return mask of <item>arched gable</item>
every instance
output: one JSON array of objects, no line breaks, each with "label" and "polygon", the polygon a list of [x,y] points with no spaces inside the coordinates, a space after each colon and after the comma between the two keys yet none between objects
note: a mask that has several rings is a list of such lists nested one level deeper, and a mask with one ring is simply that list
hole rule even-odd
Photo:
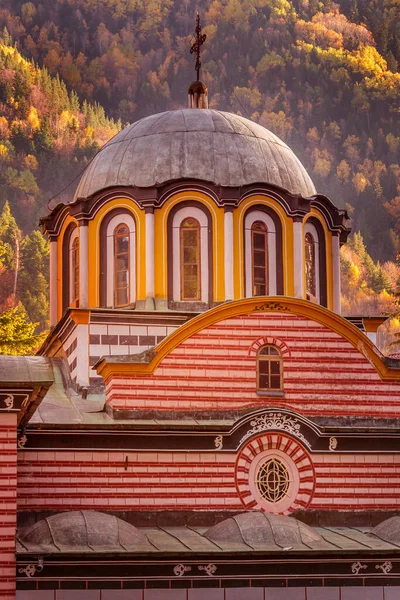
[{"label": "arched gable", "polygon": [[[195,418],[231,419],[246,412],[269,407],[284,408],[310,417],[321,416],[346,416],[373,417],[385,415],[400,418],[400,369],[390,368],[369,339],[352,324],[325,308],[303,300],[276,297],[265,299],[249,299],[224,304],[193,319],[175,331],[156,347],[142,354],[127,357],[126,361],[111,356],[100,360],[95,367],[106,382],[106,403],[117,419],[117,414],[142,418],[166,418],[171,411]],[[259,385],[257,353],[250,350],[256,348],[261,340],[275,340],[280,356],[279,367],[280,385]],[[271,363],[267,368],[268,374],[276,376],[276,365]]]},{"label": "arched gable", "polygon": [[285,313],[299,317],[304,317],[322,325],[336,333],[364,356],[383,380],[400,380],[400,369],[390,368],[385,364],[384,358],[370,340],[354,325],[339,315],[319,305],[300,299],[288,297],[269,297],[266,302],[261,298],[254,297],[222,304],[199,315],[186,323],[162,341],[148,356],[146,360],[142,359],[138,362],[121,363],[120,360],[113,364],[111,357],[101,359],[96,366],[98,374],[106,379],[111,373],[152,374],[163,359],[182,343],[195,334],[220,321],[242,315],[249,315],[253,313]]}]

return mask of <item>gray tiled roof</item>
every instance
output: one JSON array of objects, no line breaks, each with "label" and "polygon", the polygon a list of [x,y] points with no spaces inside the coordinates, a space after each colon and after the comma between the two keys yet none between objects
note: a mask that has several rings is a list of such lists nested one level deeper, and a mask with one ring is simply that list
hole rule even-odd
[{"label": "gray tiled roof", "polygon": [[[246,512],[228,519],[209,529],[184,526],[149,527],[137,528],[109,514],[84,510],[59,513],[43,520],[17,534],[17,553],[100,553],[113,551],[115,553],[165,553],[178,552],[184,554],[203,553],[220,555],[232,552],[255,553],[296,552],[300,551],[307,554],[313,552],[335,554],[362,552],[376,557],[380,553],[400,554],[400,545],[372,534],[370,528],[338,527],[310,527],[291,517],[255,512]],[[234,520],[238,525],[239,535],[232,531],[231,524]],[[226,530],[227,536],[220,535],[221,527]],[[260,522],[265,520],[265,528]]]},{"label": "gray tiled roof", "polygon": [[200,109],[185,109],[161,113],[144,118],[127,127],[105,145],[85,171],[77,189],[74,200],[88,197],[102,189],[118,186],[152,187],[166,182],[188,178],[201,180],[224,186],[239,186],[255,183],[269,183],[305,197],[314,195],[316,190],[306,170],[290,148],[275,135],[263,127],[243,117],[221,111]]}]

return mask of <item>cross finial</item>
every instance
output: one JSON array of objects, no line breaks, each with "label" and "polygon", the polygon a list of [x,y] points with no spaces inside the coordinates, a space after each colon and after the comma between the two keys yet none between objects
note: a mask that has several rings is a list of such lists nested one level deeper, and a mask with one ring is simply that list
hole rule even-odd
[{"label": "cross finial", "polygon": [[201,29],[200,18],[199,14],[197,11],[196,24],[196,31],[195,29],[196,36],[196,40],[191,47],[190,52],[192,54],[196,53],[196,62],[195,67],[197,74],[197,81],[201,80],[200,79],[200,75],[201,61],[200,62],[201,47],[206,40],[206,34],[201,33],[202,27]]}]

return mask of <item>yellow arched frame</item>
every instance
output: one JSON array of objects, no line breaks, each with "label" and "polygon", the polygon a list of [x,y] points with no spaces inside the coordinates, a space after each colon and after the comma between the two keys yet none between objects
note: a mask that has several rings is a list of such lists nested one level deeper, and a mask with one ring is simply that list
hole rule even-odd
[{"label": "yellow arched frame", "polygon": [[281,222],[282,228],[282,243],[284,295],[294,296],[293,249],[293,222],[291,218],[287,216],[281,205],[275,200],[265,195],[258,194],[250,196],[241,202],[238,208],[234,210],[233,215],[234,240],[238,242],[234,244],[234,295],[235,299],[245,298],[244,281],[244,269],[245,265],[244,246],[244,220],[246,211],[252,206],[257,205],[262,205],[270,207],[278,216]]},{"label": "yellow arched frame", "polygon": [[[62,304],[63,296],[63,243],[65,232],[69,225],[72,223],[79,227],[78,223],[76,219],[67,214],[64,220],[59,234],[57,240],[57,315],[59,320],[63,313],[63,308]],[[53,286],[53,281],[49,283]]]},{"label": "yellow arched frame", "polygon": [[185,201],[195,201],[203,205],[209,210],[212,220],[213,237],[212,241],[213,257],[213,299],[217,302],[222,302],[225,298],[224,271],[224,212],[223,208],[218,207],[212,199],[204,193],[197,191],[183,191],[175,194],[165,202],[161,208],[155,210],[155,292],[156,298],[163,299],[168,299],[168,273],[167,228],[168,216],[172,208]]},{"label": "yellow arched frame", "polygon": [[[315,208],[311,208],[310,212],[303,221],[302,238],[304,245],[305,233],[305,226],[308,220],[312,217],[316,218],[320,223],[324,231],[326,252],[326,268],[327,290],[327,308],[333,310],[333,284],[332,286],[333,278],[332,251],[332,234],[329,230],[325,219],[321,213]],[[306,283],[304,277],[303,282],[303,297],[306,298]],[[303,252],[303,260],[305,260],[304,250]]]},{"label": "yellow arched frame", "polygon": [[307,318],[325,326],[346,340],[364,356],[375,369],[382,380],[395,381],[400,381],[400,370],[388,367],[377,352],[373,343],[358,328],[336,313],[326,308],[302,299],[278,296],[270,297],[260,301],[260,297],[249,298],[221,304],[193,318],[165,338],[155,349],[153,354],[149,356],[149,362],[125,363],[111,357],[103,358],[96,365],[96,371],[106,381],[111,377],[137,376],[141,377],[153,374],[162,360],[183,342],[197,333],[218,322],[238,316],[254,313],[264,313],[274,312],[290,314]]},{"label": "yellow arched frame", "polygon": [[89,307],[98,307],[100,302],[100,229],[101,223],[106,215],[111,211],[117,208],[127,209],[132,215],[135,220],[136,226],[136,282],[137,300],[145,300],[146,296],[146,283],[145,262],[143,257],[145,257],[145,212],[139,208],[134,201],[126,198],[117,198],[109,201],[103,206],[99,210],[92,221],[89,221],[89,229],[88,233],[89,243],[89,264],[95,267],[88,270],[89,282]]}]

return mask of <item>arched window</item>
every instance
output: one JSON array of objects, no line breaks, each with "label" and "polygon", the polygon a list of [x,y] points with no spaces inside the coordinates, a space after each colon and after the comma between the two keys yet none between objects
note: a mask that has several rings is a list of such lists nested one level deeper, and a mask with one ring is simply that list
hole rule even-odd
[{"label": "arched window", "polygon": [[117,208],[106,214],[100,225],[100,273],[99,284],[100,306],[109,308],[124,307],[134,307],[136,299],[136,225],[134,217],[128,210]]},{"label": "arched window", "polygon": [[284,279],[282,253],[282,229],[280,219],[269,206],[260,205],[247,211],[244,218],[244,282],[244,296],[248,298],[253,296],[266,295],[272,296],[283,294],[283,283]]},{"label": "arched window", "polygon": [[272,345],[266,345],[259,349],[257,356],[257,389],[260,391],[278,391],[283,389],[282,357],[277,347]]},{"label": "arched window", "polygon": [[128,226],[125,224],[119,224],[114,231],[114,307],[121,307],[129,305],[130,291],[130,283],[129,274],[130,268],[129,264],[130,252],[130,235]]},{"label": "arched window", "polygon": [[71,306],[79,307],[79,278],[80,274],[79,269],[79,238],[77,234],[72,240],[71,247],[71,263],[70,261],[71,268],[70,272],[71,290],[71,299],[70,297]]},{"label": "arched window", "polygon": [[200,258],[201,254],[200,249],[200,224],[195,218],[187,218],[181,222],[180,231],[180,263],[181,285],[181,301],[201,301],[201,275]]},{"label": "arched window", "polygon": [[252,257],[252,296],[268,295],[268,284],[268,232],[266,224],[261,221],[256,221],[251,225]]},{"label": "arched window", "polygon": [[312,234],[308,232],[305,235],[305,269],[306,289],[307,299],[316,299],[317,295],[316,282],[316,261],[315,242]]}]

